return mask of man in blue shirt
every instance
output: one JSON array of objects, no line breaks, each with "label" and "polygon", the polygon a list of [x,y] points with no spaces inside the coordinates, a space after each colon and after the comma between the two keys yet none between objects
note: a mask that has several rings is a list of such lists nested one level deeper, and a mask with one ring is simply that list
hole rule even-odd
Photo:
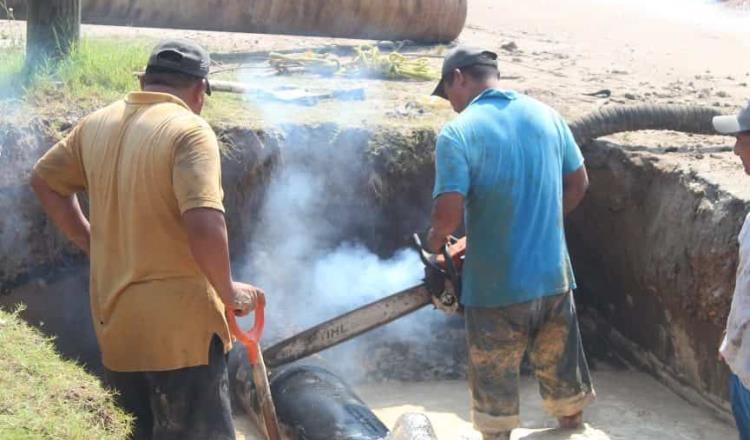
[{"label": "man in blue shirt", "polygon": [[572,291],[576,287],[564,234],[564,217],[580,203],[589,184],[582,155],[565,121],[551,108],[527,96],[498,88],[497,55],[493,52],[467,47],[456,47],[445,58],[441,80],[434,94],[448,100],[459,116],[444,127],[437,140],[435,200],[427,246],[436,252],[464,220],[467,237],[467,253],[463,269],[462,302],[464,306],[469,347],[469,378],[472,397],[472,420],[485,439],[509,439],[511,430],[519,425],[518,376],[523,355],[527,350],[539,382],[545,409],[557,418],[562,428],[576,428],[582,425],[582,411],[595,397],[581,342]]}]

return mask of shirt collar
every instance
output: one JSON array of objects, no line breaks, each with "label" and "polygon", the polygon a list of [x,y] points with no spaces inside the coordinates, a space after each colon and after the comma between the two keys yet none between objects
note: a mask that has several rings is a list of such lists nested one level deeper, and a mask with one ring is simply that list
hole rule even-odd
[{"label": "shirt collar", "polygon": [[186,103],[179,98],[171,94],[155,92],[145,92],[142,91],[138,92],[132,92],[128,93],[125,99],[127,104],[140,105],[145,105],[170,102],[180,105],[186,109],[190,110]]},{"label": "shirt collar", "polygon": [[516,92],[509,90],[504,90],[496,88],[488,88],[478,95],[469,105],[471,105],[483,99],[496,98],[508,100],[516,100],[517,96]]}]

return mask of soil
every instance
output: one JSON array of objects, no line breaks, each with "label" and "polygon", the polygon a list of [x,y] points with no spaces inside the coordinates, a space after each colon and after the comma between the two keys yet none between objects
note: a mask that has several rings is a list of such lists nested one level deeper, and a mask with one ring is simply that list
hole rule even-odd
[{"label": "soil", "polygon": [[[527,376],[522,379],[520,386],[522,427],[513,431],[512,440],[618,440],[635,439],[700,440],[705,439],[728,440],[736,438],[734,428],[678,398],[668,389],[643,373],[615,369],[605,364],[600,364],[598,370],[593,372],[593,379],[598,395],[597,402],[584,412],[585,428],[575,431],[562,431],[555,429],[556,421],[543,412],[535,381]],[[481,440],[479,434],[473,430],[469,413],[469,397],[465,382],[456,381],[414,383],[393,382],[364,385],[358,388],[361,397],[388,426],[392,427],[398,417],[405,412],[423,412],[430,418],[439,440]]]},{"label": "soil", "polygon": [[[585,428],[574,431],[562,431],[555,429],[557,421],[543,412],[535,380],[524,376],[520,385],[522,426],[513,432],[512,440],[620,440],[643,439],[684,440],[730,440],[736,437],[733,427],[682,400],[665,387],[644,373],[617,369],[605,364],[599,364],[598,370],[593,372],[593,379],[598,395],[597,401],[584,413]],[[402,414],[412,412],[428,415],[439,440],[480,440],[479,433],[473,430],[469,413],[470,401],[466,383],[462,381],[392,382],[367,383],[357,387],[358,394],[387,426],[392,428]],[[260,439],[254,427],[245,417],[236,416],[235,423],[240,439],[251,440]]]}]

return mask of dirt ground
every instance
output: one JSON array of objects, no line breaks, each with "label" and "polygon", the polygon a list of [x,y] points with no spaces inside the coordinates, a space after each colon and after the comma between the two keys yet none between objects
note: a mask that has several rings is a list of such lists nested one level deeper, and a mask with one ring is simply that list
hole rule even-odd
[{"label": "dirt ground", "polygon": [[[593,372],[593,380],[598,394],[597,401],[584,413],[585,428],[571,432],[556,430],[556,421],[543,412],[535,380],[523,377],[521,384],[521,409],[522,427],[513,431],[512,440],[643,440],[650,439],[673,440],[700,440],[705,439],[726,440],[735,439],[735,434],[732,427],[680,399],[662,385],[643,373],[617,370],[600,363],[598,370]],[[387,426],[392,427],[398,417],[405,412],[423,412],[430,418],[439,440],[481,440],[479,434],[472,429],[469,413],[469,397],[465,382],[460,382],[421,383],[397,383],[375,384],[359,387],[360,394]],[[412,396],[420,396],[418,402]]]},{"label": "dirt ground", "polygon": [[[682,400],[645,373],[618,370],[601,363],[593,375],[598,395],[597,400],[585,413],[585,428],[575,431],[563,431],[556,429],[556,421],[543,412],[535,381],[527,377],[521,381],[521,407],[522,427],[513,431],[512,440],[643,440],[650,439],[673,440],[730,440],[736,437],[733,427]],[[430,420],[439,440],[481,440],[479,433],[473,430],[469,413],[469,397],[466,383],[459,381],[409,383],[391,382],[360,385],[357,389],[360,396],[386,425],[392,428],[401,415],[407,413],[424,413]],[[255,440],[261,438],[248,419],[237,415],[235,422],[241,440]]]}]

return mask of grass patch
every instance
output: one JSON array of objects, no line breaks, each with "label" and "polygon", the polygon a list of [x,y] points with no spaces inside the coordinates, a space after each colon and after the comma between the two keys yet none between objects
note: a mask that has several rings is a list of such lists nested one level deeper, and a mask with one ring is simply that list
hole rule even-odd
[{"label": "grass patch", "polygon": [[5,97],[14,97],[35,105],[43,105],[50,101],[62,101],[75,102],[85,106],[115,99],[137,86],[137,82],[133,76],[133,72],[143,68],[149,52],[149,45],[145,42],[130,42],[123,44],[113,40],[84,40],[73,48],[69,56],[58,62],[42,66],[33,74],[27,73],[24,68],[24,48],[19,46],[10,47],[0,53],[0,93]]},{"label": "grass patch", "polygon": [[149,53],[151,44],[146,41],[130,41],[126,43],[112,39],[84,39],[74,47],[69,55],[61,61],[43,66],[34,75],[26,76],[22,65],[15,73],[17,79],[11,79],[17,85],[22,84],[23,98],[29,103],[41,107],[51,101],[73,103],[84,109],[90,109],[120,98],[126,93],[137,88],[138,84],[133,72],[144,69]]},{"label": "grass patch", "polygon": [[[133,73],[144,69],[154,42],[149,40],[116,39],[82,39],[63,60],[43,66],[34,75],[29,75],[24,69],[24,48],[20,45],[14,45],[0,51],[0,99],[14,98],[34,107],[50,113],[73,108],[82,112],[88,112],[122,98],[126,93],[139,89],[139,84]],[[217,94],[207,100],[207,114],[229,119],[243,105],[238,97],[225,94]],[[235,79],[225,75],[223,79]]]},{"label": "grass patch", "polygon": [[125,439],[132,422],[126,414],[116,407],[110,394],[104,390],[98,381],[73,362],[62,360],[55,351],[52,342],[20,319],[16,313],[10,314],[0,310],[0,401],[0,438],[5,440],[36,439]]}]

